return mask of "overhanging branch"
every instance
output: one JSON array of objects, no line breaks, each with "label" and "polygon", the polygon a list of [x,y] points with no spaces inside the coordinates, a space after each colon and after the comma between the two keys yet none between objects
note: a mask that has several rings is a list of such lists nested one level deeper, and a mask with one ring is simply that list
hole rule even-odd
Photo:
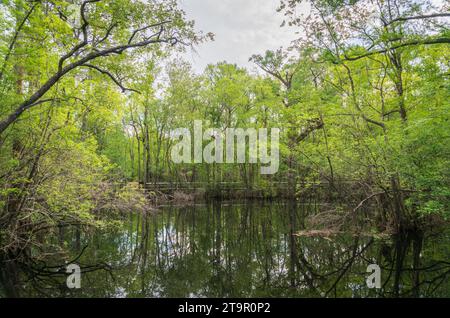
[{"label": "overhanging branch", "polygon": [[406,17],[402,17],[396,18],[386,23],[386,26],[398,22],[403,22],[411,20],[417,20],[433,18],[446,17],[450,17],[450,13],[434,13],[436,14],[422,15]]},{"label": "overhanging branch", "polygon": [[370,56],[378,54],[382,54],[388,52],[388,51],[398,49],[404,47],[420,45],[424,45],[443,44],[450,43],[450,38],[444,37],[443,38],[439,38],[420,40],[413,40],[402,43],[392,46],[388,48],[372,51],[366,53],[361,55],[352,57],[346,56],[345,55],[344,60],[349,61],[354,61]]},{"label": "overhanging branch", "polygon": [[141,93],[137,90],[125,87],[124,87],[116,77],[108,71],[101,68],[97,66],[90,64],[84,64],[80,66],[91,68],[103,74],[108,76],[117,86],[121,88],[122,92],[129,91],[135,92],[140,94]]}]

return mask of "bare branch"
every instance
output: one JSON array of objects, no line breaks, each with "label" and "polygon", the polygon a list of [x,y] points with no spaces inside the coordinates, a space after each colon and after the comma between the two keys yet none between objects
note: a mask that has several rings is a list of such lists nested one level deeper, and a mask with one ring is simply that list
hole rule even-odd
[{"label": "bare branch", "polygon": [[441,44],[450,43],[450,38],[443,37],[445,38],[437,38],[421,40],[413,40],[395,45],[388,48],[383,49],[379,50],[371,51],[361,55],[352,57],[346,56],[345,55],[344,60],[350,61],[354,61],[370,56],[377,54],[382,54],[387,52],[391,50],[393,50],[404,47],[419,45],[426,45]]},{"label": "bare branch", "polygon": [[116,21],[114,24],[113,22],[107,30],[104,36],[96,42],[96,46],[97,45],[105,41],[110,36],[112,31],[118,24]]},{"label": "bare branch", "polygon": [[[128,41],[128,44],[131,44],[136,35],[140,32],[147,30],[151,28],[158,27],[159,25],[160,29],[160,31],[155,35],[161,35],[164,29],[163,26],[166,24],[172,22],[170,21],[162,21],[164,22],[157,23],[150,25],[144,27],[139,29],[134,30]],[[151,36],[153,37],[155,34]]]},{"label": "bare branch", "polygon": [[80,8],[80,16],[83,22],[81,28],[83,35],[83,40],[72,48],[72,50],[71,50],[60,58],[58,66],[58,72],[61,72],[63,67],[64,62],[71,57],[82,48],[86,46],[88,43],[88,34],[87,32],[89,24],[88,20],[86,18],[86,8],[87,4],[102,1],[100,0],[87,0],[82,3],[82,4]]},{"label": "bare branch", "polygon": [[385,24],[386,26],[398,22],[402,22],[411,20],[426,19],[433,18],[446,17],[450,17],[450,13],[436,13],[434,14],[424,15],[405,17],[401,17],[394,19],[390,21]]},{"label": "bare branch", "polygon": [[122,92],[128,91],[132,91],[140,94],[140,92],[134,89],[124,87],[120,82],[118,79],[117,79],[109,72],[100,68],[100,67],[90,64],[84,64],[80,66],[91,68],[111,78],[114,83],[121,88]]}]

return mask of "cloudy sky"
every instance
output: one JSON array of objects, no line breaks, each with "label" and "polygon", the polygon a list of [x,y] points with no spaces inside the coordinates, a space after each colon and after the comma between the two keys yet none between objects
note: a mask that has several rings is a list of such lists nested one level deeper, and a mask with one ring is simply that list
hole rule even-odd
[{"label": "cloudy sky", "polygon": [[202,72],[207,64],[220,62],[225,60],[252,69],[253,65],[247,61],[251,55],[257,53],[263,53],[268,49],[276,49],[282,46],[286,48],[295,37],[295,29],[286,27],[280,28],[283,18],[281,13],[275,12],[280,0],[180,0],[181,7],[185,10],[188,18],[196,21],[196,28],[205,32],[214,32],[216,41],[203,44],[196,48],[198,54],[190,52],[186,54],[186,59],[192,63],[196,72]]}]

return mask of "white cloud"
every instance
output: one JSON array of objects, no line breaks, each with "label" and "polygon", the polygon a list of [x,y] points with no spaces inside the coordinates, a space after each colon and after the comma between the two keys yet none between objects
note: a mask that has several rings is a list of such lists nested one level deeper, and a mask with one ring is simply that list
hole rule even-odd
[{"label": "white cloud", "polygon": [[188,19],[196,20],[196,30],[215,33],[215,41],[202,44],[196,48],[197,54],[190,52],[186,54],[188,60],[192,62],[195,72],[202,72],[206,65],[226,60],[228,62],[251,68],[254,66],[248,60],[252,54],[263,53],[269,49],[276,49],[281,46],[288,47],[291,41],[296,38],[296,29],[287,27],[280,28],[284,16],[276,11],[280,0],[180,0],[180,5],[186,12]]}]

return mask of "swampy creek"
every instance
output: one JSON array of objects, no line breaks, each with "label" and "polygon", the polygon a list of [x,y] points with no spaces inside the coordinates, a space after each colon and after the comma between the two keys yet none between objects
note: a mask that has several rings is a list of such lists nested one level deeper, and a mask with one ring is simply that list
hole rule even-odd
[{"label": "swampy creek", "polygon": [[[190,297],[448,297],[450,293],[450,236],[448,232],[430,233],[412,233],[388,237],[365,235],[357,236],[346,233],[328,237],[315,236],[309,237],[294,235],[305,228],[305,218],[316,210],[314,206],[289,202],[264,204],[215,202],[187,207],[165,206],[157,213],[144,216],[138,213],[130,213],[119,229],[104,231],[100,230],[84,232],[74,229],[65,229],[60,238],[55,238],[55,243],[70,251],[71,256],[81,268],[81,289],[67,289],[64,269],[53,267],[57,260],[45,265],[37,264],[32,271],[11,261],[3,261],[1,267],[0,296],[9,297]],[[370,263],[381,267],[381,289],[369,289],[365,280],[370,274],[365,271]]]}]

